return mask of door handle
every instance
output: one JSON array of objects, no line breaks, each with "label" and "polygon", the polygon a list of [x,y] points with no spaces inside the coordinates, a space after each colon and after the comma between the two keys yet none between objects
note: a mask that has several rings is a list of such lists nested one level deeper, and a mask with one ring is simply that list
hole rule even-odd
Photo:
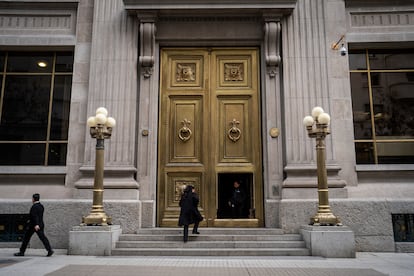
[{"label": "door handle", "polygon": [[179,131],[178,135],[180,139],[184,142],[188,141],[191,137],[192,133],[191,128],[190,130],[189,125],[192,123],[186,118],[180,123],[183,125],[182,128],[179,129]]},{"label": "door handle", "polygon": [[240,124],[241,123],[234,118],[230,123],[232,126],[228,131],[228,136],[231,141],[236,142],[240,139],[241,135],[241,130],[236,126]]}]

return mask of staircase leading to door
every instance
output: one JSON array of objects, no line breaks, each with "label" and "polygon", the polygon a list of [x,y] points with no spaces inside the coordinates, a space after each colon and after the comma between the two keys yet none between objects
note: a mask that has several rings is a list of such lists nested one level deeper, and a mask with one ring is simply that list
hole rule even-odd
[{"label": "staircase leading to door", "polygon": [[191,228],[188,242],[184,244],[182,234],[182,228],[152,228],[150,229],[141,229],[135,234],[122,234],[116,245],[116,248],[112,250],[112,255],[125,256],[305,256],[310,255],[309,250],[305,247],[305,243],[299,234],[283,234],[282,229],[256,228],[199,228],[200,235],[191,234]]}]

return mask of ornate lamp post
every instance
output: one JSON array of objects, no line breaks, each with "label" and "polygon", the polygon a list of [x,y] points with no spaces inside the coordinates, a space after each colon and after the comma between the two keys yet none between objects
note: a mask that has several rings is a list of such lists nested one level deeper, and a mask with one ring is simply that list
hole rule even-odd
[{"label": "ornate lamp post", "polygon": [[330,118],[329,114],[325,113],[321,107],[315,107],[312,111],[312,116],[306,116],[303,121],[304,125],[305,125],[310,138],[316,138],[317,167],[318,191],[318,211],[316,215],[311,218],[310,225],[341,225],[339,218],[332,214],[329,204],[328,188],[327,179],[327,174],[325,162],[326,157],[325,144],[325,137],[330,134],[330,130],[327,128],[330,122]]},{"label": "ornate lamp post", "polygon": [[93,201],[91,213],[82,219],[82,223],[88,225],[105,225],[112,224],[112,220],[111,217],[107,216],[103,208],[103,194],[104,190],[103,186],[104,170],[104,139],[108,139],[111,137],[112,129],[116,123],[115,119],[111,117],[107,117],[108,113],[107,108],[101,107],[96,110],[96,116],[89,117],[86,124],[89,125],[91,137],[97,139],[96,148],[96,154],[95,171],[94,180]]}]

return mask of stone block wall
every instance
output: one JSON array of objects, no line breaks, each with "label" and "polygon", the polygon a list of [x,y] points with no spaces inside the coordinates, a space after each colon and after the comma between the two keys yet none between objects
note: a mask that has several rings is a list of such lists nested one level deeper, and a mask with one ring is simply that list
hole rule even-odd
[{"label": "stone block wall", "polygon": [[[330,204],[332,212],[341,219],[342,223],[350,228],[355,233],[356,251],[391,252],[396,252],[396,244],[394,240],[392,221],[392,214],[403,213],[414,213],[414,200],[372,199],[357,199],[356,200],[344,199],[331,200]],[[297,233],[300,227],[309,223],[311,217],[316,213],[318,208],[316,200],[282,200],[280,204],[280,226],[286,233]]]},{"label": "stone block wall", "polygon": [[[45,208],[44,218],[45,226],[45,232],[53,248],[68,248],[69,236],[69,232],[73,226],[81,225],[82,217],[88,215],[92,206],[92,200],[51,200],[49,201],[41,201]],[[134,233],[140,226],[140,217],[141,204],[139,201],[127,200],[122,201],[109,201],[104,203],[104,209],[107,215],[111,216],[114,225],[120,225],[123,233]],[[9,200],[0,202],[0,214],[7,214],[28,213],[32,202],[26,201]],[[35,234],[32,238],[30,245],[31,248],[43,248],[42,244]]]}]

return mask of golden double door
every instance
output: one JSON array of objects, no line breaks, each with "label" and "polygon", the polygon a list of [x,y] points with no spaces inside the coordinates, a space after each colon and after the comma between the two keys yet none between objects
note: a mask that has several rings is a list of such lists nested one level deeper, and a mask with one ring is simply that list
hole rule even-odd
[{"label": "golden double door", "polygon": [[[260,100],[259,77],[259,53],[257,48],[166,48],[161,50],[160,95],[158,155],[157,216],[159,226],[177,226],[180,209],[178,205],[182,190],[185,185],[194,185],[200,198],[199,208],[204,218],[201,226],[230,227],[256,227],[263,226],[263,194],[262,181]],[[236,218],[229,202],[233,189],[233,184],[236,180],[241,182],[241,189],[246,198],[243,207]]]}]

